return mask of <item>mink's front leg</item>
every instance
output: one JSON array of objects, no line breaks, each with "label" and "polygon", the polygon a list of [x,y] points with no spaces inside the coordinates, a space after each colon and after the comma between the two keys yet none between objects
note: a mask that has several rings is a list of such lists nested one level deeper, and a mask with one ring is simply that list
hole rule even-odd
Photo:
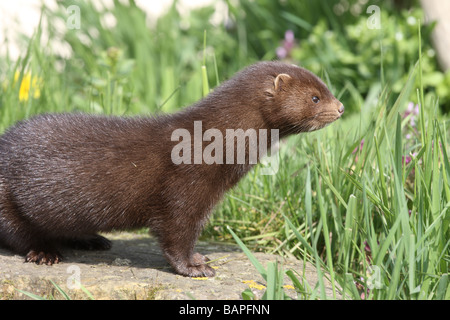
[{"label": "mink's front leg", "polygon": [[[178,274],[190,277],[213,277],[215,274],[215,270],[205,263],[209,261],[209,259],[199,253],[194,253],[194,247],[201,229],[202,225],[200,224],[195,227],[183,225],[182,221],[177,221],[174,226],[172,222],[170,232],[168,228],[164,233],[159,232],[158,237],[165,257]],[[175,229],[179,232],[174,232]]]}]

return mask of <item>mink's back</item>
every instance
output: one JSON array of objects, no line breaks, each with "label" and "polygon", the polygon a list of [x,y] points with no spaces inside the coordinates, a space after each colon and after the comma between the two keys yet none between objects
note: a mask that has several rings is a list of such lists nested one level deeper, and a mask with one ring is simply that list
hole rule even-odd
[{"label": "mink's back", "polygon": [[[144,226],[161,211],[161,199],[162,177],[160,173],[168,170],[162,166],[170,166],[170,155],[163,146],[166,142],[160,138],[168,135],[160,134],[164,129],[164,118],[130,118],[73,114],[58,114],[54,115],[42,115],[19,123],[9,129],[0,139],[0,181],[6,186],[9,198],[13,201],[18,213],[26,218],[33,227],[45,232],[67,235]],[[152,211],[153,215],[145,214]]]}]

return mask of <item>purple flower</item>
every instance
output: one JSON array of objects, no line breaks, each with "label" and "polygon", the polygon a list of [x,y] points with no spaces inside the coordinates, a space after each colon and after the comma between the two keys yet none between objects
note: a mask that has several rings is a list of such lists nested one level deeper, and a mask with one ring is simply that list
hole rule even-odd
[{"label": "purple flower", "polygon": [[[362,150],[364,143],[364,139],[362,139],[360,143],[359,150],[360,151]],[[358,147],[356,147],[352,152],[352,154],[356,153],[358,151]]]},{"label": "purple flower", "polygon": [[287,48],[282,47],[278,47],[276,50],[276,54],[279,60],[283,59],[287,57],[288,53],[286,49]]},{"label": "purple flower", "polygon": [[411,118],[410,119],[410,125],[413,127],[415,127],[416,123],[416,116],[420,115],[419,114],[419,105],[412,102],[410,102],[407,107],[407,109],[405,112],[404,111],[403,118],[405,118],[411,114],[412,114]]},{"label": "purple flower", "polygon": [[285,41],[288,43],[293,44],[295,39],[294,34],[295,33],[291,30],[287,30],[285,33]]},{"label": "purple flower", "polygon": [[364,248],[366,252],[371,253],[371,249],[370,246],[367,241],[364,241],[365,247]]},{"label": "purple flower", "polygon": [[276,53],[279,60],[287,58],[290,54],[291,50],[294,48],[295,44],[295,39],[294,32],[291,30],[286,30],[285,35],[282,46],[281,46],[276,49]]},{"label": "purple flower", "polygon": [[406,156],[402,156],[402,163],[403,165],[407,165],[412,161],[412,157],[408,155]]}]

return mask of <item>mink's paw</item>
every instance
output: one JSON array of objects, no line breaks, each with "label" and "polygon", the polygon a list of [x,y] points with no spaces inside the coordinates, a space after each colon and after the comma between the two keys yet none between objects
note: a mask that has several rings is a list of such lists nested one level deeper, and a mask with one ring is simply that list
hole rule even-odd
[{"label": "mink's paw", "polygon": [[215,270],[207,264],[205,264],[211,260],[207,257],[199,253],[194,253],[191,260],[192,261],[191,266],[187,268],[188,272],[187,276],[194,277],[211,277],[215,276]]},{"label": "mink's paw", "polygon": [[201,265],[211,260],[209,258],[199,253],[194,253],[192,259],[194,265]]},{"label": "mink's paw", "polygon": [[49,252],[30,250],[26,256],[25,261],[26,262],[31,262],[40,265],[46,264],[47,265],[51,265],[59,263],[62,259],[60,254],[57,252]]},{"label": "mink's paw", "polygon": [[207,258],[199,254],[195,254],[192,258],[190,263],[184,263],[172,264],[176,272],[181,275],[189,277],[211,277],[215,276],[215,270],[204,262]]},{"label": "mink's paw", "polygon": [[192,277],[211,277],[215,276],[215,270],[211,267],[205,264],[195,266],[187,267],[187,273],[182,275]]}]

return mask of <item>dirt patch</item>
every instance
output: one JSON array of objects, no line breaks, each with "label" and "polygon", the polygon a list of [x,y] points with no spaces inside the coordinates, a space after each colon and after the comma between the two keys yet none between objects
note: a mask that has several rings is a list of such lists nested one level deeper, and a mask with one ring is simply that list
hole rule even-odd
[{"label": "dirt patch", "polygon": [[[216,268],[216,276],[212,278],[188,278],[175,274],[164,258],[155,239],[147,235],[128,233],[115,233],[106,235],[114,243],[110,251],[89,251],[69,250],[63,251],[63,263],[51,266],[41,266],[23,262],[24,258],[0,248],[0,299],[26,299],[30,298],[17,290],[26,291],[47,298],[63,299],[51,281],[55,283],[73,299],[88,299],[89,297],[82,289],[78,288],[75,280],[79,279],[80,283],[91,293],[94,299],[242,299],[241,293],[249,287],[257,297],[261,297],[265,289],[265,282],[248,259],[237,246],[220,244],[202,243],[197,244],[197,251],[208,256],[213,261],[211,265]],[[292,269],[305,274],[305,279],[312,288],[318,281],[314,266],[308,264],[304,267],[302,262],[292,259],[285,259],[275,255],[256,253],[254,254],[264,267],[268,261],[278,260],[283,266],[284,270]],[[293,287],[287,286],[285,291],[293,298],[297,300],[297,294]],[[331,296],[331,283],[325,281],[327,296]],[[290,280],[286,277],[285,284],[290,285]]]}]

